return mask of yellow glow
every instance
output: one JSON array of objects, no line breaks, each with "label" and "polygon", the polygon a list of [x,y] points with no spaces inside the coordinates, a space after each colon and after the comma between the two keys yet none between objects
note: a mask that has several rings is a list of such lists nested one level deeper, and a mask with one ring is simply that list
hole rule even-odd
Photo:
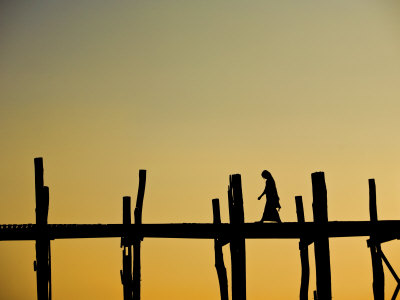
[{"label": "yellow glow", "polygon": [[[294,196],[303,195],[306,220],[312,220],[311,172],[324,171],[327,177],[329,220],[368,220],[368,178],[375,178],[377,186],[378,218],[383,219],[400,219],[400,141],[398,135],[400,108],[400,10],[395,1],[224,1],[164,1],[159,3],[144,1],[90,1],[82,3],[43,1],[33,4],[28,1],[0,2],[0,164],[0,223],[34,223],[34,188],[33,157],[44,156],[45,182],[50,188],[49,223],[122,223],[122,195],[136,197],[139,169],[148,169],[148,177],[143,209],[143,223],[184,222],[212,222],[211,198],[220,198],[222,221],[228,222],[227,189],[229,174],[242,173],[246,222],[253,222],[261,217],[264,205],[257,197],[265,186],[260,174],[263,169],[270,170],[275,179],[282,206],[282,221],[296,221]],[[142,254],[142,299],[219,299],[218,281],[214,266],[212,241],[144,239]],[[123,259],[119,239],[52,241],[53,299],[123,299],[119,274]],[[247,277],[248,299],[296,299],[300,284],[300,261],[297,241],[247,241]],[[331,239],[332,286],[334,299],[372,299],[372,267],[365,238]],[[0,299],[36,299],[36,276],[33,270],[34,242],[0,242]],[[395,269],[400,265],[399,245],[394,241],[382,247]],[[313,248],[310,246],[310,298],[315,287]],[[392,294],[395,284],[386,271],[386,294]],[[225,250],[225,264],[230,265],[229,252]]]}]

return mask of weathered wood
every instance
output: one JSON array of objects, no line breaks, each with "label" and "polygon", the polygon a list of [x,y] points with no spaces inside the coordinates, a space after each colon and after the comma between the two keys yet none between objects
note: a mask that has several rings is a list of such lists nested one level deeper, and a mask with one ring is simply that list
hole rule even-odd
[{"label": "weathered wood", "polygon": [[375,181],[374,179],[370,179],[368,180],[369,186],[369,203],[370,217],[370,221],[373,222],[377,222],[378,220],[377,212],[376,193],[376,188]]},{"label": "weathered wood", "polygon": [[398,294],[400,290],[400,285],[398,284],[391,299],[394,300],[396,299]]},{"label": "weathered wood", "polygon": [[51,247],[50,249],[51,244],[49,239],[47,239],[48,245],[47,243],[48,253],[48,283],[49,293],[48,291],[49,296],[49,300],[52,300],[52,288],[51,265]]},{"label": "weathered wood", "polygon": [[[43,242],[47,250],[46,261],[46,275],[48,294],[48,299],[51,300],[52,298],[52,292],[51,271],[51,250],[50,245],[51,243],[49,237],[48,239],[47,231],[45,228],[44,231],[45,232]],[[43,191],[43,195],[45,206],[44,217],[46,221],[46,227],[48,220],[49,196],[49,187],[45,186],[44,185]],[[43,251],[43,259],[45,258],[44,249]]]},{"label": "weathered wood", "polygon": [[[303,237],[307,240],[314,240],[322,235],[333,238],[346,237],[369,237],[372,232],[376,232],[379,236],[391,235],[390,240],[396,239],[400,239],[400,220],[384,220],[378,222],[376,226],[372,226],[370,221],[332,221],[325,224],[316,224],[313,222],[306,222],[302,224],[295,222],[273,223],[246,223],[241,226],[232,225],[228,223],[217,225],[210,223],[141,224],[140,226],[132,224],[127,228],[122,224],[48,224],[45,229],[50,240],[63,239],[96,238],[120,238],[128,234],[133,237],[158,238],[206,239],[214,239],[220,236],[222,240],[229,240],[239,230],[245,239],[299,239]],[[36,240],[38,236],[38,227],[34,224],[0,224],[0,241]]]},{"label": "weathered wood", "polygon": [[328,300],[332,299],[331,284],[330,257],[328,235],[322,231],[324,225],[328,224],[327,199],[327,193],[324,175],[324,172],[317,172],[312,174],[313,205],[313,215],[315,224],[320,226],[320,237],[316,238],[314,242],[316,276],[317,295],[319,300]]},{"label": "weathered wood", "polygon": [[[124,196],[123,199],[123,225],[126,227],[130,225],[131,223],[131,197],[129,196]],[[128,242],[125,243],[129,244]]]},{"label": "weathered wood", "polygon": [[400,279],[393,268],[388,260],[382,251],[379,248],[378,253],[384,262],[392,275],[396,281],[397,282],[397,286],[395,290],[391,299],[394,300],[395,300],[400,289]]},{"label": "weathered wood", "polygon": [[[228,285],[226,268],[224,262],[223,253],[222,248],[223,244],[219,238],[215,238],[214,240],[215,262],[215,266],[219,282],[221,300],[228,300]],[[213,215],[213,224],[221,224],[220,212],[219,199],[212,199]]]},{"label": "weathered wood", "polygon": [[[134,256],[133,261],[133,284],[132,288],[133,292],[133,300],[140,300],[141,290],[141,243],[142,237],[138,237],[133,240],[133,252]],[[146,170],[139,170],[139,182],[136,206],[134,213],[135,219],[135,224],[139,226],[142,224],[142,211],[144,195],[145,191],[146,179]]]},{"label": "weathered wood", "polygon": [[34,158],[35,176],[35,185],[36,211],[36,220],[37,232],[35,248],[36,248],[36,255],[35,268],[37,279],[37,300],[47,300],[51,299],[51,281],[50,274],[51,276],[50,255],[50,242],[47,233],[47,223],[49,203],[49,191],[48,187],[44,186],[43,171],[43,158]]},{"label": "weathered wood", "polygon": [[146,181],[146,170],[139,170],[139,181],[137,197],[136,206],[134,213],[135,217],[135,224],[141,224],[142,222],[142,211],[144,195],[145,191]]},{"label": "weathered wood", "polygon": [[[372,231],[370,238],[370,244],[369,244],[371,256],[372,263],[373,279],[373,292],[375,300],[384,300],[384,274],[381,256],[380,257],[381,248],[380,243],[376,241],[377,237],[377,233]],[[374,179],[369,179],[369,198],[370,220],[373,226],[378,223],[377,209],[376,196],[376,188]]]},{"label": "weathered wood", "polygon": [[[130,197],[124,197],[123,224],[79,224],[48,224],[49,196],[49,188],[43,185],[43,158],[35,158],[35,174],[36,224],[0,225],[0,240],[36,240],[36,260],[33,267],[37,273],[37,300],[51,300],[51,258],[50,239],[78,238],[121,237],[121,244],[124,248],[123,255],[123,270],[121,276],[124,286],[124,299],[140,299],[140,242],[145,237],[214,239],[215,263],[220,283],[221,299],[228,299],[226,271],[223,259],[222,246],[230,240],[232,267],[232,300],[246,300],[246,275],[245,238],[299,238],[302,264],[302,278],[300,300],[307,299],[309,280],[308,244],[311,240],[315,242],[315,252],[317,289],[314,293],[314,299],[325,300],[332,300],[330,266],[329,237],[371,236],[367,242],[371,250],[374,280],[373,285],[375,299],[384,300],[384,277],[382,259],[398,284],[391,300],[396,298],[400,290],[400,279],[383,253],[380,244],[394,239],[400,239],[400,221],[378,221],[377,213],[375,180],[369,179],[370,197],[370,222],[328,222],[327,195],[324,172],[312,173],[314,223],[305,222],[301,196],[296,198],[298,223],[260,224],[244,223],[243,197],[240,174],[231,175],[228,193],[230,224],[221,224],[218,199],[213,199],[214,224],[142,224],[142,210],[146,178],[146,170],[139,170],[139,187],[135,212],[135,224],[131,224]],[[135,277],[132,273],[132,244],[135,249],[133,270]],[[136,291],[133,295],[133,275],[135,280]]]},{"label": "weathered wood", "polygon": [[131,224],[131,197],[125,196],[123,199],[123,225],[126,229],[125,234],[121,239],[121,245],[123,248],[122,252],[123,256],[123,269],[121,272],[121,279],[123,286],[123,292],[124,300],[132,300],[132,249],[131,240],[128,229]]},{"label": "weathered wood", "polygon": [[232,285],[232,300],[246,300],[246,270],[245,247],[245,239],[241,228],[244,222],[243,198],[242,193],[241,178],[240,174],[235,174],[230,176],[230,183],[228,191],[229,210],[230,220],[232,227],[232,233],[230,245],[231,257]]},{"label": "weathered wood", "polygon": [[400,279],[396,273],[394,269],[391,265],[390,263],[382,251],[380,249],[379,254],[389,270],[392,275],[398,284],[399,282],[400,284]]},{"label": "weathered wood", "polygon": [[[300,300],[308,300],[309,277],[309,263],[308,246],[308,242],[304,238],[300,238],[299,247],[300,251],[301,265],[301,277],[300,296]],[[295,196],[297,218],[299,223],[304,223],[305,221],[303,205],[302,198],[301,196]]]},{"label": "weathered wood", "polygon": [[34,158],[35,174],[35,191],[36,207],[35,211],[36,215],[36,225],[43,225],[47,224],[47,217],[48,203],[46,203],[44,187],[44,179],[43,158]]}]

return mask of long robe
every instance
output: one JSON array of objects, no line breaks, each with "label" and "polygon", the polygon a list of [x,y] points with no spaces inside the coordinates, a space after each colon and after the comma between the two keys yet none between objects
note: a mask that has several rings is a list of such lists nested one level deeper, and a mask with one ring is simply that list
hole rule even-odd
[{"label": "long robe", "polygon": [[266,181],[266,185],[264,193],[265,193],[266,197],[266,203],[263,215],[262,217],[262,221],[275,221],[280,223],[281,221],[277,209],[281,207],[279,203],[279,195],[278,197],[276,186],[274,181],[272,177]]}]

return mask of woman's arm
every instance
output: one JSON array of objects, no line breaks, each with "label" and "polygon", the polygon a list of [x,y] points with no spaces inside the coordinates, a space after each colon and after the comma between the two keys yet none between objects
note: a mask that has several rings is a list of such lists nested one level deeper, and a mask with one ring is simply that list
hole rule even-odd
[{"label": "woman's arm", "polygon": [[258,198],[259,201],[265,193],[266,195],[266,188]]}]

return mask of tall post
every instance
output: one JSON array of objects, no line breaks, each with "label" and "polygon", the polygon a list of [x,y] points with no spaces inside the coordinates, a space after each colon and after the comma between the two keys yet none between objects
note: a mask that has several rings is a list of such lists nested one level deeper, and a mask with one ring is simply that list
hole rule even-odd
[{"label": "tall post", "polygon": [[[300,296],[300,300],[308,300],[309,277],[309,263],[308,246],[308,242],[304,238],[300,238],[299,247],[300,251],[301,265],[301,279]],[[301,196],[295,196],[296,208],[297,218],[299,225],[305,222],[304,212],[302,198]]]},{"label": "tall post", "polygon": [[[215,261],[215,266],[219,282],[221,300],[228,300],[228,286],[227,275],[223,256],[222,247],[224,243],[220,238],[214,239]],[[212,199],[213,215],[213,221],[214,225],[221,224],[220,212],[219,199]]]},{"label": "tall post", "polygon": [[[314,242],[316,276],[317,296],[319,300],[332,300],[331,283],[330,256],[329,245],[329,239],[324,231],[320,231]],[[323,225],[318,228],[323,228],[328,222],[327,199],[327,192],[324,174],[323,172],[316,172],[312,174],[313,206],[313,212],[314,222],[317,225]]]},{"label": "tall post", "polygon": [[[140,236],[134,238],[133,243],[134,258],[133,259],[133,300],[140,300],[141,290],[140,281],[141,283],[141,245],[142,237]],[[146,170],[139,170],[139,182],[136,206],[134,213],[135,220],[135,224],[140,226],[142,223],[142,211],[144,195],[145,191],[146,179]]]},{"label": "tall post", "polygon": [[36,260],[34,263],[34,268],[36,272],[37,280],[37,300],[51,300],[51,278],[50,249],[50,241],[47,235],[47,225],[49,202],[49,188],[44,185],[43,172],[44,174],[43,165],[43,158],[34,158],[35,178],[36,218],[37,231],[36,246]]},{"label": "tall post", "polygon": [[228,191],[229,211],[231,227],[231,240],[230,244],[231,258],[232,284],[232,300],[246,300],[246,271],[245,248],[245,239],[242,232],[242,227],[244,220],[243,198],[242,193],[241,178],[240,174],[235,174],[230,176],[230,183]]},{"label": "tall post", "polygon": [[[380,243],[376,241],[377,236],[374,232],[370,238],[370,242],[369,244],[371,255],[373,274],[373,292],[375,300],[384,300],[384,274],[381,255],[381,247]],[[376,226],[378,220],[377,213],[376,192],[375,179],[369,179],[369,199],[370,219],[372,226]]]},{"label": "tall post", "polygon": [[[132,259],[131,238],[128,233],[121,238],[121,245],[123,248],[123,269],[121,272],[121,279],[123,286],[123,292],[124,300],[132,300]],[[131,197],[125,196],[123,199],[123,224],[125,227],[125,231],[129,233],[129,225],[131,225]]]}]

